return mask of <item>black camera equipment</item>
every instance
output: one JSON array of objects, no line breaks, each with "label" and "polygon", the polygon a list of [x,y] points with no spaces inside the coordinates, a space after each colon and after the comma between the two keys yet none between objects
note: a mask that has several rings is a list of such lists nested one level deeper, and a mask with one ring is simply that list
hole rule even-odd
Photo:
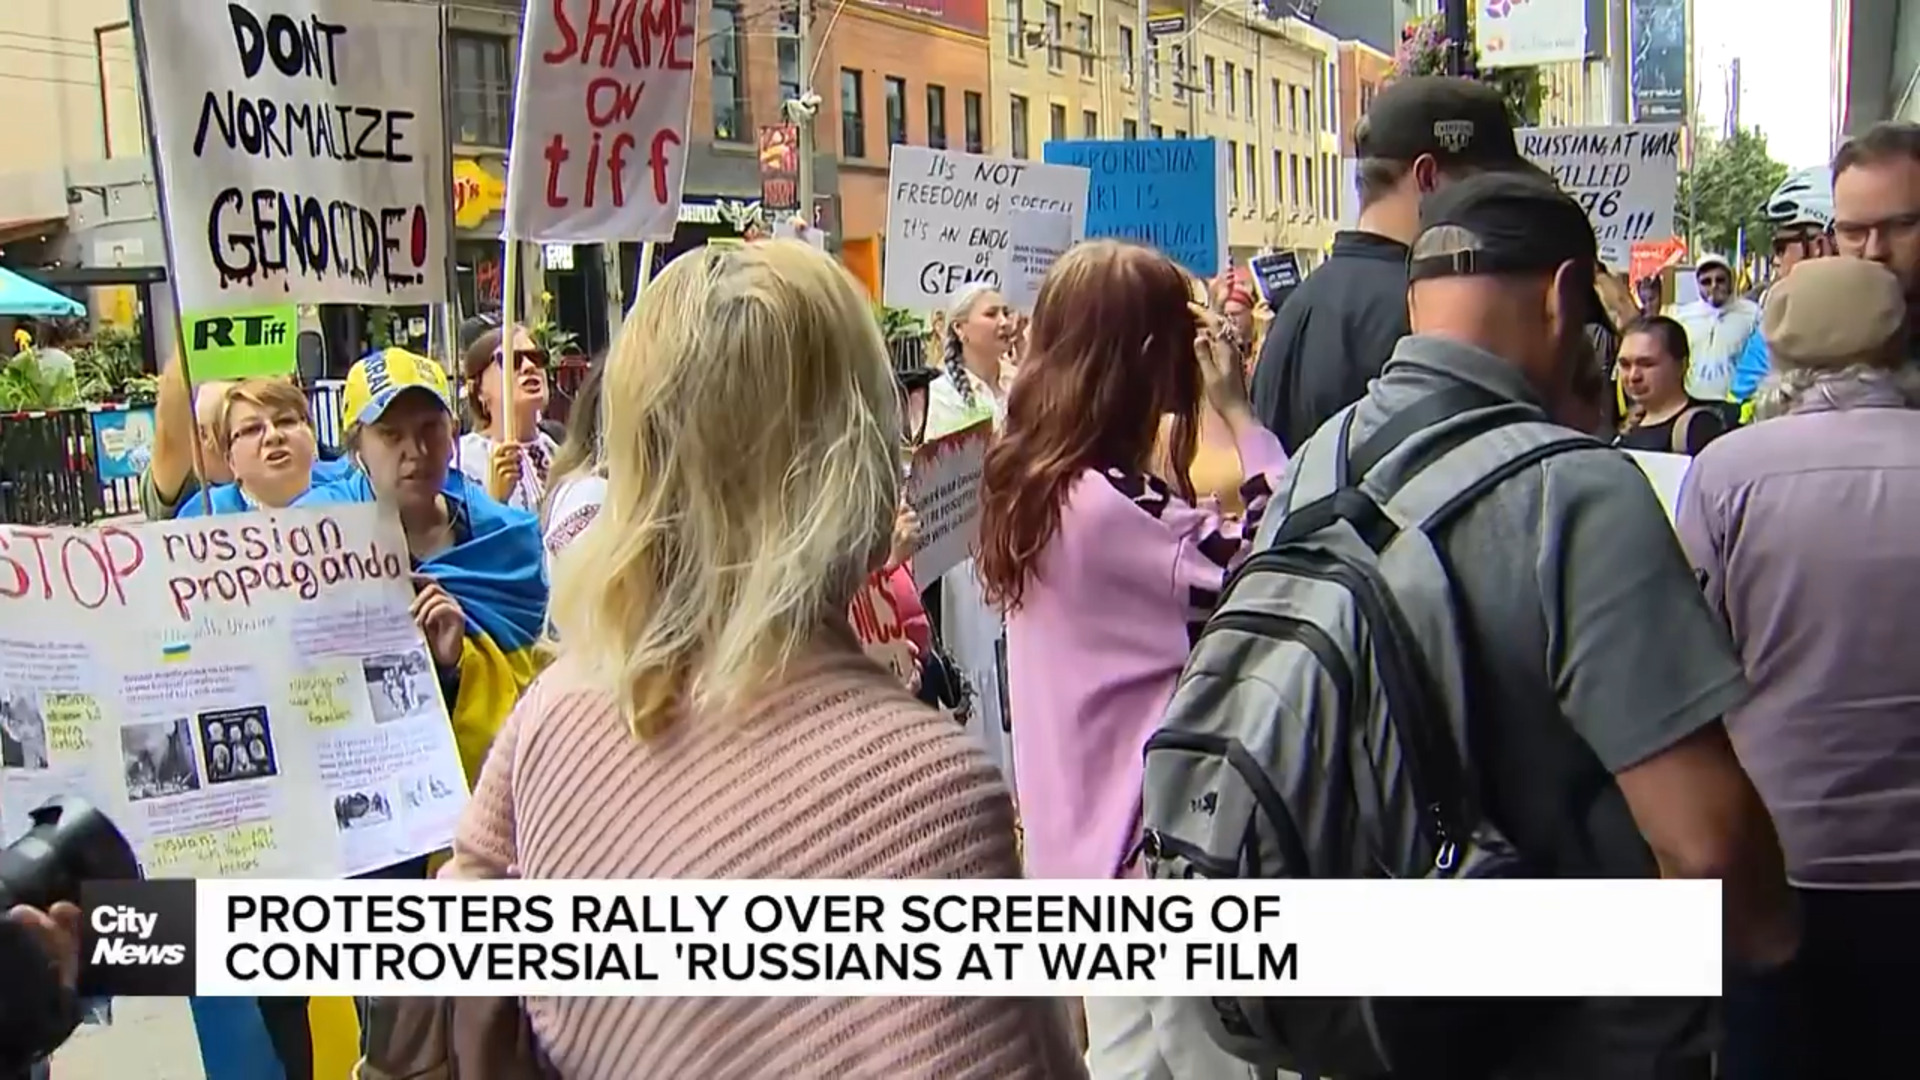
[{"label": "black camera equipment", "polygon": [[85,800],[71,796],[57,796],[31,812],[32,828],[0,853],[0,916],[20,903],[44,910],[61,901],[80,903],[80,883],[85,880],[129,880],[141,877],[135,850],[108,817]]}]

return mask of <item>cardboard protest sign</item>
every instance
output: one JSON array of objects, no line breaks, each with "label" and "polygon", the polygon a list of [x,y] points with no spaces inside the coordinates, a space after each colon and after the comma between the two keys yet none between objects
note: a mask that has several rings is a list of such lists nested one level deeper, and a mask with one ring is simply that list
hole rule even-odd
[{"label": "cardboard protest sign", "polygon": [[1605,126],[1521,129],[1518,133],[1523,155],[1546,171],[1587,213],[1600,244],[1602,260],[1612,267],[1628,267],[1632,243],[1674,236],[1674,211],[1681,128],[1673,123]]},{"label": "cardboard protest sign", "polygon": [[193,384],[258,377],[292,375],[297,371],[298,304],[281,305],[209,315],[188,314],[184,318],[187,364]]},{"label": "cardboard protest sign", "polygon": [[906,488],[906,499],[920,520],[920,546],[911,563],[915,582],[927,585],[971,557],[977,539],[981,506],[979,496],[985,454],[992,435],[991,419],[922,445],[913,456]]},{"label": "cardboard protest sign", "polygon": [[[921,312],[944,310],[953,292],[977,280],[1005,290],[1006,252],[1021,238],[1010,214],[1021,213],[1025,222],[1044,215],[1065,220],[1069,244],[1082,237],[1087,213],[1088,178],[1086,170],[896,144],[891,155],[883,294],[887,305]],[[1057,230],[1050,242],[1058,244]]]},{"label": "cardboard protest sign", "polygon": [[19,836],[32,809],[56,794],[79,795],[94,803],[126,833],[149,877],[346,877],[444,849],[468,797],[466,780],[431,657],[409,612],[414,590],[406,541],[397,518],[369,503],[81,529],[0,526],[0,602],[0,708],[9,736],[32,749],[6,762],[0,790],[0,843]]},{"label": "cardboard protest sign", "polygon": [[508,183],[507,232],[511,237],[538,242],[592,243],[607,240],[666,241],[675,233],[686,165],[696,49],[695,0],[545,0],[525,6]]},{"label": "cardboard protest sign", "polygon": [[1001,282],[1000,290],[1007,303],[1017,311],[1031,313],[1042,281],[1055,262],[1076,242],[1071,219],[1060,214],[1013,211],[1008,216],[1009,240],[1006,246],[996,252],[990,264]]},{"label": "cardboard protest sign", "polygon": [[850,619],[856,635],[871,658],[893,672],[903,683],[912,684],[916,673],[914,654],[897,607],[883,579],[878,574],[870,576],[856,595],[850,609]]},{"label": "cardboard protest sign", "polygon": [[176,295],[181,311],[212,312],[279,303],[430,304],[446,300],[448,158],[441,106],[439,13],[433,7],[362,0],[246,0],[218,3],[140,3],[139,27],[150,96],[155,165],[161,173]]},{"label": "cardboard protest sign", "polygon": [[1048,163],[1085,167],[1091,173],[1085,236],[1127,239],[1155,247],[1205,281],[1226,268],[1227,146],[1214,139],[1052,140],[1044,145],[1043,156]]}]

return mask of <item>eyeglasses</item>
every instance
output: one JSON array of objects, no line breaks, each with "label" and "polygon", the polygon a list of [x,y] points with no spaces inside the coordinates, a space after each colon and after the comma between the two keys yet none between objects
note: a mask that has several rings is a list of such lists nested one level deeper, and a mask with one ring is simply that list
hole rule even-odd
[{"label": "eyeglasses", "polygon": [[294,413],[283,413],[264,419],[252,420],[230,432],[229,447],[245,442],[261,442],[270,430],[287,436],[310,427],[306,419]]},{"label": "eyeglasses", "polygon": [[[516,369],[530,362],[544,370],[551,365],[550,358],[546,351],[538,348],[517,350],[512,354],[513,366]],[[504,361],[508,355],[502,351],[494,354],[495,361]]]},{"label": "eyeglasses", "polygon": [[1835,221],[1834,226],[1835,236],[1852,247],[1861,247],[1867,244],[1875,232],[1882,233],[1886,238],[1905,237],[1920,227],[1920,211],[1910,211],[1872,221]]}]

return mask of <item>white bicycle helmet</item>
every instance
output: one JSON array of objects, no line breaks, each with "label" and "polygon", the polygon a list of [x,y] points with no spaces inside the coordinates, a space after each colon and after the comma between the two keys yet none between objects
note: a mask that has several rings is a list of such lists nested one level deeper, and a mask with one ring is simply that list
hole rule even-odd
[{"label": "white bicycle helmet", "polygon": [[1822,165],[1791,172],[1761,206],[1759,213],[1777,229],[1813,225],[1823,230],[1831,228],[1833,221],[1833,195],[1829,170]]}]

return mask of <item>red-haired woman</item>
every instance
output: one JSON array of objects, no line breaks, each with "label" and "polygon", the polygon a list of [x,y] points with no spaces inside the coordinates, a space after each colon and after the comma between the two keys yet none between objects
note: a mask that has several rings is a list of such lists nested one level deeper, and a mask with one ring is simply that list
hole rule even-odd
[{"label": "red-haired woman", "polygon": [[[1122,876],[1138,836],[1142,747],[1160,719],[1198,628],[1257,521],[1285,460],[1279,442],[1253,419],[1238,358],[1216,320],[1192,302],[1186,278],[1172,261],[1144,247],[1103,240],[1074,247],[1054,265],[1041,286],[1032,322],[1030,353],[1011,392],[1003,435],[986,456],[978,570],[989,600],[1008,612],[1009,703],[1028,875],[1037,878],[1107,879]],[[1088,1062],[1093,1077],[1246,1078],[1250,1068],[1216,1049],[1187,1005],[1170,999],[1091,999],[1087,1002]],[[1173,461],[1190,461],[1203,400],[1233,430],[1246,472],[1244,520],[1232,523],[1198,507],[1184,472],[1165,482],[1150,473],[1161,417],[1176,416]]]}]

